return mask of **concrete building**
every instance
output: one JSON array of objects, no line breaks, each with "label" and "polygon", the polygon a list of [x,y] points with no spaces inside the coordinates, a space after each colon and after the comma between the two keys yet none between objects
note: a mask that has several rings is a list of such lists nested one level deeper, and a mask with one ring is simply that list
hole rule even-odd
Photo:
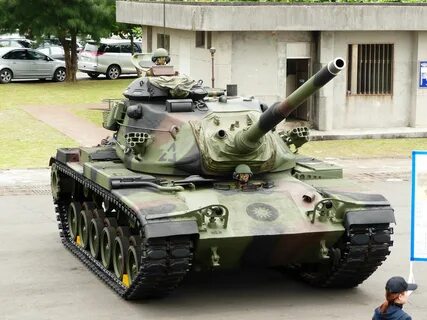
[{"label": "concrete building", "polygon": [[362,128],[427,127],[427,61],[427,33],[427,5],[385,4],[352,5],[334,4],[287,4],[245,3],[239,4],[174,2],[168,3],[144,1],[117,1],[117,21],[144,26],[144,49],[148,52],[163,45],[170,50],[173,65],[181,72],[211,85],[211,58],[210,47],[216,47],[214,69],[215,87],[224,87],[228,84],[238,84],[238,94],[243,95],[253,95],[268,103],[284,98],[313,74],[317,70],[335,57],[344,57],[347,62],[347,69],[292,115],[296,118],[306,120],[316,129],[323,130]]}]

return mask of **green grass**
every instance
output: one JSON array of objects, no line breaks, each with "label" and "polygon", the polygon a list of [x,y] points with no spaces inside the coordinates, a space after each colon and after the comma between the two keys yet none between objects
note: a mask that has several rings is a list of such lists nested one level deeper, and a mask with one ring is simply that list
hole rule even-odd
[{"label": "green grass", "polygon": [[[101,104],[104,98],[121,98],[123,91],[133,79],[120,79],[115,81],[101,80],[96,81],[86,80],[80,80],[75,84],[33,81],[29,82],[16,82],[5,85],[0,85],[0,169],[13,168],[47,167],[50,156],[55,154],[57,148],[63,146],[74,146],[78,143],[47,125],[35,119],[23,110],[23,106],[37,105],[57,107],[71,107],[78,115],[100,125],[102,117],[98,118],[101,112],[97,110],[82,109],[81,105]],[[76,105],[79,109],[73,109]]]},{"label": "green grass", "polygon": [[72,112],[78,116],[88,121],[89,121],[98,126],[102,126],[103,119],[103,115],[101,110],[86,109],[82,109],[78,108],[80,109],[73,109]]},{"label": "green grass", "polygon": [[56,149],[60,147],[77,145],[74,141],[52,128],[37,120],[21,109],[8,109],[4,110],[0,110],[0,169],[15,168],[47,167],[50,157],[56,153]]},{"label": "green grass", "polygon": [[112,81],[100,79],[96,81],[90,80],[80,80],[74,84],[50,82],[42,82],[34,81],[28,82],[12,83],[5,85],[0,85],[0,98],[1,96],[0,108],[13,108],[31,105],[58,106],[84,104],[90,104],[101,103],[102,100],[108,98],[122,98],[122,91],[135,79],[121,79]]},{"label": "green grass", "polygon": [[318,141],[313,141],[306,144],[300,148],[299,153],[319,158],[371,158],[382,158],[398,157],[402,158],[407,157],[411,157],[412,150],[427,150],[427,138],[412,138],[410,139],[369,139],[363,140],[359,139],[355,140],[340,140]]}]

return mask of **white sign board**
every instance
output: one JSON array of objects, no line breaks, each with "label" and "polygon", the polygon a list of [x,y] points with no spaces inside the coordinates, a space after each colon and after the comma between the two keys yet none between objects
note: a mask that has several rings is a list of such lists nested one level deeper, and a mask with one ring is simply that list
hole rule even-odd
[{"label": "white sign board", "polygon": [[412,197],[411,220],[411,261],[427,261],[427,151],[412,151]]}]

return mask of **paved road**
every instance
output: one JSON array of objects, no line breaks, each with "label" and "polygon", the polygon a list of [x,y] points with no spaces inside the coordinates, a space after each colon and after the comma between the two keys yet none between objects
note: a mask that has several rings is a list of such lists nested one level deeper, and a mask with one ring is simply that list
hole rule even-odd
[{"label": "paved road", "polygon": [[[230,273],[193,275],[167,299],[141,302],[125,302],[119,298],[75,259],[60,243],[51,198],[47,193],[46,183],[48,175],[46,170],[19,171],[0,171],[0,185],[6,190],[38,189],[38,195],[0,195],[0,271],[0,319],[110,319],[115,318],[138,319],[231,319],[235,318],[256,319],[369,319],[373,308],[382,302],[384,284],[388,277],[399,274],[406,276],[408,272],[409,242],[410,183],[406,179],[392,178],[388,181],[375,180],[376,175],[371,175],[371,180],[363,180],[363,175],[370,172],[360,172],[362,182],[372,189],[387,196],[395,209],[398,224],[395,228],[395,245],[389,258],[374,275],[356,289],[348,290],[322,290],[311,287],[273,271],[261,270]],[[419,290],[411,296],[407,311],[416,319],[424,319],[427,312],[427,264],[417,263],[415,267],[415,276],[420,286]]]}]

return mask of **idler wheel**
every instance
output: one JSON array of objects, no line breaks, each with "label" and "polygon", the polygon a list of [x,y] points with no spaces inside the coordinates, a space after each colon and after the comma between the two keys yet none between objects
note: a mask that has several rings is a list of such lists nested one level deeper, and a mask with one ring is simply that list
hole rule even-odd
[{"label": "idler wheel", "polygon": [[60,179],[56,164],[52,164],[51,177],[51,189],[54,200],[58,200],[59,199],[60,191]]},{"label": "idler wheel", "polygon": [[81,246],[86,250],[89,246],[89,237],[90,223],[93,218],[92,210],[86,209],[80,212],[79,234],[81,238]]},{"label": "idler wheel", "polygon": [[116,275],[119,279],[123,279],[123,275],[126,270],[126,266],[127,256],[129,248],[129,238],[127,237],[121,236],[117,236],[115,238],[114,247],[113,264],[115,276]]},{"label": "idler wheel", "polygon": [[140,237],[136,236],[131,236],[129,239],[129,243],[130,245],[128,251],[126,266],[127,273],[129,278],[129,284],[131,284],[135,279],[138,273],[140,267],[141,253],[141,243],[142,241]]},{"label": "idler wheel", "polygon": [[89,246],[91,255],[97,260],[100,254],[100,244],[102,233],[104,226],[103,220],[99,218],[93,218],[90,223],[89,234]]},{"label": "idler wheel", "polygon": [[67,218],[69,229],[70,238],[74,241],[75,241],[78,235],[78,230],[79,222],[78,224],[79,215],[82,209],[80,203],[76,202],[72,202],[68,207]]},{"label": "idler wheel", "polygon": [[107,226],[103,228],[103,229],[101,237],[101,258],[103,266],[107,269],[109,269],[111,265],[112,260],[113,252],[114,241],[116,233],[116,228],[111,226]]}]

